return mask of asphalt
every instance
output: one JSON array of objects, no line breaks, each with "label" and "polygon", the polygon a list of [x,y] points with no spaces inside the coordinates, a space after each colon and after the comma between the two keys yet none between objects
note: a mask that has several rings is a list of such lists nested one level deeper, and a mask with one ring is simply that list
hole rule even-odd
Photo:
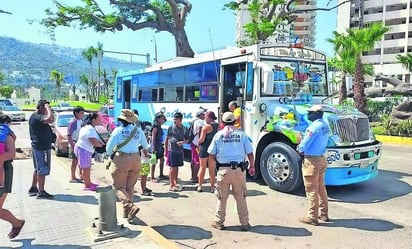
[{"label": "asphalt", "polygon": [[[69,183],[69,167],[66,168],[54,163],[51,175],[46,178],[46,191],[54,195],[54,200],[37,199],[29,196],[27,192],[30,186],[33,167],[31,159],[14,160],[14,173],[12,193],[8,195],[4,207],[20,218],[26,219],[26,223],[19,236],[12,240],[7,239],[7,235],[12,227],[0,219],[0,249],[7,248],[33,248],[37,249],[50,248],[114,248],[118,249],[127,248],[147,248],[151,249],[164,248],[172,249],[179,248],[174,242],[168,240],[141,220],[137,219],[136,225],[128,223],[121,215],[121,207],[117,202],[117,224],[99,235],[98,229],[93,227],[93,224],[99,225],[99,207],[100,193],[83,190],[83,184],[75,183]],[[100,181],[101,186],[105,188],[106,183]],[[116,238],[110,238],[112,237],[121,236]]]}]

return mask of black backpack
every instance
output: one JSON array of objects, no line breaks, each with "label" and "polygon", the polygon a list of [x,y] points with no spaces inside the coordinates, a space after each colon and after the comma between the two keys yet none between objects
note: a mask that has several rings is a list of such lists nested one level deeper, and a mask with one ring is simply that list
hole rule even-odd
[{"label": "black backpack", "polygon": [[188,140],[189,145],[193,140],[197,134],[196,132],[194,135],[194,124],[197,119],[190,121],[190,125],[188,129],[187,130],[186,136]]}]

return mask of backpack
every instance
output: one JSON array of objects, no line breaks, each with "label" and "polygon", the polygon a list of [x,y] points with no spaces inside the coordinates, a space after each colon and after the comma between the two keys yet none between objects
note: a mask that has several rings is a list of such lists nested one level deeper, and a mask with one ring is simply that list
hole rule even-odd
[{"label": "backpack", "polygon": [[188,129],[187,130],[186,136],[188,140],[189,145],[191,142],[192,144],[193,139],[196,137],[197,133],[194,133],[194,124],[197,119],[190,121],[190,125]]}]

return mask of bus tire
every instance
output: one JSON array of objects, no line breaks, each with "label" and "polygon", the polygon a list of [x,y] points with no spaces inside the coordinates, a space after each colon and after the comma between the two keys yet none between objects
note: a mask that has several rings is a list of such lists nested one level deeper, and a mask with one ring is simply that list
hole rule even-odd
[{"label": "bus tire", "polygon": [[261,174],[266,184],[271,188],[278,191],[283,192],[291,192],[298,189],[302,187],[303,183],[302,175],[301,170],[301,158],[299,154],[292,148],[288,145],[284,143],[279,142],[275,142],[270,144],[263,150],[260,161],[260,168]]}]

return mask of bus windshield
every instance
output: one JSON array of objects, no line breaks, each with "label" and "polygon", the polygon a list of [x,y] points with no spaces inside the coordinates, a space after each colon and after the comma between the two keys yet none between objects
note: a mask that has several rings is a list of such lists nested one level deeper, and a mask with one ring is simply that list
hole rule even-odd
[{"label": "bus windshield", "polygon": [[292,96],[299,92],[303,92],[311,94],[313,96],[328,96],[326,77],[327,74],[326,69],[326,64],[315,63],[303,61],[293,61],[265,60],[263,62],[269,65],[273,71],[273,93],[271,94],[266,93],[262,96]]}]

